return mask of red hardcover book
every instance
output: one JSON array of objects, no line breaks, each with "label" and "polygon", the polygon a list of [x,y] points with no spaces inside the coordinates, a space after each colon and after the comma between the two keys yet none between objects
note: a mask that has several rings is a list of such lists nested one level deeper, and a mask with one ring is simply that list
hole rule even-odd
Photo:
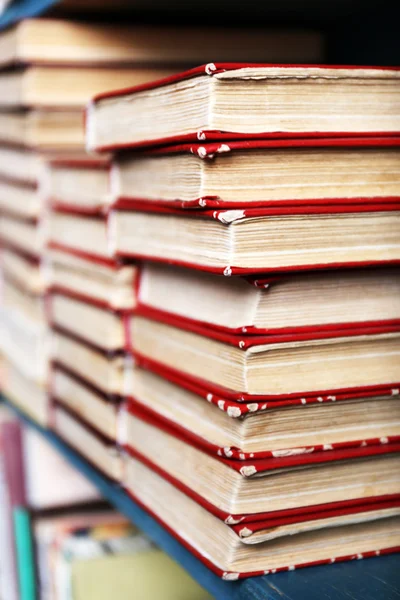
[{"label": "red hardcover book", "polygon": [[119,209],[111,211],[108,225],[109,249],[113,256],[125,259],[147,260],[184,266],[228,276],[317,269],[396,265],[400,264],[400,248],[398,231],[400,231],[400,200],[375,204],[347,204],[284,206],[235,210],[182,210],[145,203],[130,204],[130,210]]},{"label": "red hardcover book", "polygon": [[119,153],[114,159],[111,178],[111,193],[115,206],[128,210],[138,204],[183,208],[236,209],[307,206],[314,205],[324,206],[390,203],[398,203],[400,192],[400,181],[396,169],[400,154],[400,136],[382,136],[380,137],[267,139],[235,141],[228,140],[223,143],[182,144],[152,149],[139,153]]},{"label": "red hardcover book", "polygon": [[138,270],[136,265],[127,265],[112,259],[105,259],[83,252],[76,248],[69,248],[54,241],[49,243],[46,254],[48,270],[48,287],[50,292],[71,295],[85,302],[96,305],[107,310],[131,310],[136,306],[138,279]]},{"label": "red hardcover book", "polygon": [[[99,94],[89,106],[86,114],[87,144],[89,149],[100,151],[190,141],[206,142],[215,140],[261,138],[268,136],[279,138],[292,137],[347,136],[370,133],[395,133],[400,130],[397,94],[399,71],[395,68],[318,65],[291,65],[210,63],[186,72],[140,86]],[[367,97],[368,111],[363,106]]]},{"label": "red hardcover book", "polygon": [[152,319],[171,322],[175,319],[186,327],[201,326],[225,333],[242,335],[310,332],[318,330],[343,329],[356,329],[362,326],[394,326],[400,323],[400,270],[395,268],[389,269],[384,268],[346,271],[323,271],[280,274],[254,277],[227,278],[194,270],[146,262],[139,271],[136,314]]},{"label": "red hardcover book", "polygon": [[[140,456],[132,455],[125,460],[124,486],[133,499],[154,516],[163,526],[211,569],[224,579],[230,581],[249,576],[265,574],[317,564],[327,564],[357,558],[365,558],[399,550],[396,540],[399,508],[398,499],[382,499],[376,503],[343,507],[325,507],[318,513],[315,506],[310,513],[287,515],[269,515],[265,520],[258,523],[246,523],[230,516],[225,521],[191,493],[167,478]],[[392,538],[384,540],[388,531],[394,532]],[[374,539],[378,532],[382,536],[379,541]],[[369,540],[363,543],[359,537]]]},{"label": "red hardcover book", "polygon": [[[234,406],[226,406],[222,400],[217,404],[205,401],[199,396],[155,374],[136,365],[130,372],[130,381],[126,380],[125,393],[129,400],[126,410],[137,410],[162,423],[209,453],[239,461],[284,457],[297,461],[300,456],[307,455],[308,460],[327,460],[338,455],[334,451],[351,449],[356,455],[361,447],[365,453],[374,453],[377,445],[400,442],[400,409],[399,396],[392,395],[373,397],[347,398],[346,402],[331,401],[323,405],[319,402],[291,404],[287,402],[270,402],[263,405],[255,403],[244,404],[237,412]],[[309,455],[317,453],[317,457]]]},{"label": "red hardcover book", "polygon": [[325,397],[358,392],[365,394],[387,390],[398,390],[398,361],[399,327],[395,325],[388,327],[361,327],[352,330],[344,329],[311,331],[293,334],[251,335],[239,335],[228,334],[198,325],[187,324],[175,319],[156,321],[136,315],[126,317],[127,349],[133,352],[139,361],[154,370],[171,372],[178,382],[180,376],[221,399],[259,403],[290,398],[303,398],[303,404],[310,397]]}]

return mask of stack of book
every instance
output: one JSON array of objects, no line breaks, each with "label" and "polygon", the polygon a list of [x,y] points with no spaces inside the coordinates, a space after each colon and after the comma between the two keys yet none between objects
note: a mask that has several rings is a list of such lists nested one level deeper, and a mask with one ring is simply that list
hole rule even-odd
[{"label": "stack of book", "polygon": [[23,21],[0,35],[0,208],[1,212],[0,233],[3,246],[2,269],[4,279],[2,344],[5,356],[4,393],[44,426],[49,419],[47,387],[50,350],[50,334],[48,329],[44,293],[46,285],[43,264],[47,235],[45,200],[47,196],[42,181],[45,158],[66,155],[86,160],[84,144],[83,109],[88,100],[96,93],[135,81],[139,83],[173,72],[174,68],[152,67],[137,64],[152,56],[142,56],[146,49],[145,38],[137,46],[131,41],[136,32],[131,27],[113,27],[62,20],[31,19]]},{"label": "stack of book", "polygon": [[[124,394],[124,378],[126,358],[125,325],[136,304],[137,270],[136,265],[127,265],[116,257],[108,239],[108,215],[111,204],[110,183],[114,177],[109,152],[103,158],[94,152],[91,156],[47,159],[42,181],[42,192],[48,208],[46,233],[48,237],[45,255],[49,296],[48,317],[52,330],[52,359],[53,363],[51,396],[55,403],[54,426],[74,447],[78,446],[88,459],[99,465],[108,476],[118,480],[122,473],[122,464],[116,448],[118,409]],[[238,47],[234,31],[214,29],[204,34],[200,28],[135,28],[131,33],[131,44],[137,60],[153,65],[158,63],[159,69],[149,68],[144,72],[155,79],[162,68],[167,73],[177,63],[193,64],[214,52],[227,59],[241,55],[258,59],[262,56],[280,56],[282,61],[298,55],[304,61],[307,55],[315,56],[321,54],[321,36],[307,32],[290,33],[261,31],[241,32],[242,45]],[[110,49],[99,39],[97,51],[103,51],[103,57],[110,56]],[[128,37],[120,33],[119,44],[127,44]],[[78,413],[80,422],[74,418]]]},{"label": "stack of book", "polygon": [[400,331],[400,180],[398,171],[400,137],[399,70],[392,69],[210,64],[156,83],[96,97],[87,110],[87,140],[90,151],[119,152],[113,159],[108,225],[109,250],[116,259],[141,261],[135,314],[125,317],[125,341],[136,363],[129,367],[124,389],[127,400],[119,416],[119,441],[126,451],[123,482],[128,492],[209,566],[226,580],[313,564],[361,558],[398,549],[400,530],[400,408],[399,401]]},{"label": "stack of book", "polygon": [[[238,46],[236,32],[217,28],[206,32],[200,28],[180,28],[141,26],[109,26],[62,19],[28,19],[0,34],[0,208],[1,212],[0,233],[3,246],[2,269],[4,277],[4,328],[2,343],[6,359],[4,392],[41,424],[48,423],[48,400],[46,391],[50,345],[43,297],[45,286],[43,264],[47,240],[46,201],[50,194],[58,194],[60,203],[64,205],[51,227],[64,230],[58,241],[60,246],[71,230],[77,236],[79,228],[73,212],[89,217],[81,222],[84,237],[91,222],[98,223],[97,218],[88,219],[108,203],[103,195],[107,182],[107,165],[102,163],[97,171],[97,162],[85,154],[83,116],[85,105],[93,95],[118,87],[146,82],[175,72],[183,65],[193,65],[217,53],[225,60],[239,59],[256,60],[267,57],[271,60],[319,60],[322,50],[322,37],[317,33],[302,30],[293,34],[281,30],[274,32],[263,30],[241,32],[242,44]],[[72,162],[72,174],[60,169],[56,171],[48,192],[48,179],[43,170],[43,161],[62,157],[78,160],[79,166]],[[74,306],[79,311],[80,305],[57,297],[53,305]],[[56,271],[64,268],[65,256],[59,250]],[[131,277],[130,269],[112,277]],[[100,277],[110,278],[109,263]],[[70,248],[74,246],[73,240],[68,240]],[[99,248],[95,253],[101,255],[103,251]]]}]

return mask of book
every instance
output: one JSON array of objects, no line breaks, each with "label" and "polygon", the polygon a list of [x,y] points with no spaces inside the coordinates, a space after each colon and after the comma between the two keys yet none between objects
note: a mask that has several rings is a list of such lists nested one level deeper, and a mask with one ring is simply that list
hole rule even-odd
[{"label": "book", "polygon": [[9,450],[5,451],[7,446],[4,434],[4,428],[9,426],[10,422],[13,429],[14,419],[4,406],[0,410],[0,533],[2,542],[0,546],[0,593],[2,598],[10,598],[10,600],[18,600],[18,588],[13,525],[13,518],[10,491],[8,487],[6,461],[11,459]]},{"label": "book", "polygon": [[[161,597],[165,600],[211,600],[211,596],[190,577],[187,572],[166,554],[158,549],[152,548],[129,555],[105,556],[88,561],[79,561],[72,565],[72,577],[77,600],[83,600],[94,597],[100,600],[107,600],[114,594],[121,600],[130,600],[135,593],[139,598],[154,600]],[[153,577],[156,572],[157,577]]]},{"label": "book", "polygon": [[91,256],[83,255],[77,250],[73,252],[67,251],[56,242],[51,241],[45,255],[45,268],[49,291],[71,293],[76,297],[93,302],[108,309],[125,310],[133,310],[136,305],[136,291],[138,279],[138,270],[136,265],[128,265],[115,261],[97,260]]},{"label": "book", "polygon": [[31,517],[27,508],[19,506],[14,509],[14,520],[15,538],[17,554],[19,583],[20,600],[36,600],[37,596],[36,591],[35,568],[34,547],[34,543],[32,535],[31,522]]},{"label": "book", "polygon": [[11,361],[6,359],[3,366],[4,374],[4,379],[2,387],[2,391],[9,401],[16,405],[16,407],[42,426],[47,427],[49,423],[50,410],[48,394],[44,387],[25,374],[22,370],[23,366],[18,360]]},{"label": "book", "polygon": [[135,355],[198,383],[221,398],[252,401],[264,401],[291,397],[320,396],[348,391],[365,391],[383,386],[398,388],[396,382],[399,372],[398,355],[399,333],[396,327],[383,332],[382,328],[361,328],[357,331],[337,330],[292,334],[260,335],[232,335],[198,326],[196,332],[187,329],[182,322],[180,327],[134,315],[129,321],[128,343]]},{"label": "book", "polygon": [[15,185],[17,184],[0,178],[0,208],[1,214],[7,214],[16,218],[29,219],[36,219],[39,215],[42,209],[42,199],[35,186],[25,185]]},{"label": "book", "polygon": [[7,70],[0,73],[0,105],[3,109],[28,108],[32,107],[51,109],[66,108],[83,109],[90,98],[96,94],[122,85],[127,86],[134,82],[138,84],[172,73],[173,69],[161,68],[136,68],[111,66],[88,67],[84,66],[80,67],[31,64],[22,69]]},{"label": "book", "polygon": [[240,30],[240,44],[238,44],[238,33],[236,29],[224,27],[185,27],[130,25],[114,25],[56,19],[28,19],[22,21],[15,27],[2,34],[0,41],[1,66],[29,63],[67,65],[130,65],[136,63],[144,65],[195,65],[202,61],[213,60],[217,55],[222,60],[265,60],[289,62],[293,60],[310,61],[322,59],[322,36],[317,32],[304,30],[292,31],[281,29],[249,28]]},{"label": "book", "polygon": [[[35,525],[35,532],[39,548],[40,581],[41,597],[47,598],[46,594],[53,590],[58,600],[78,600],[93,597],[106,599],[115,593],[120,600],[131,598],[133,593],[144,598],[158,598],[160,593],[164,599],[195,599],[208,598],[207,594],[175,563],[145,536],[139,532],[121,516],[110,511],[75,514],[62,517],[40,518]],[[157,571],[157,578],[150,576]]]},{"label": "book", "polygon": [[370,205],[364,204],[346,205],[252,208],[245,210],[184,210],[138,205],[134,211],[121,209],[112,211],[109,218],[109,251],[118,258],[165,262],[226,275],[251,274],[295,270],[398,264],[400,259],[400,248],[398,232],[400,225],[399,203]]},{"label": "book", "polygon": [[[26,498],[25,492],[24,467],[21,448],[22,426],[6,408],[2,406],[0,414],[0,486],[1,500],[0,509],[2,540],[0,547],[0,571],[1,575],[0,588],[4,598],[10,598],[15,600],[20,598],[19,579],[19,572],[16,548],[16,533],[14,525],[14,512],[20,506],[24,506]],[[2,388],[4,383],[2,377]]]},{"label": "book", "polygon": [[21,310],[8,308],[3,308],[3,322],[1,346],[3,356],[10,362],[14,363],[23,376],[41,386],[46,384],[48,372],[48,361],[50,349],[49,332],[46,322],[41,320],[33,320],[24,315]]},{"label": "book", "polygon": [[87,111],[87,143],[89,150],[103,150],[187,141],[202,141],[244,139],[271,134],[281,137],[292,134],[308,137],[303,134],[352,134],[368,132],[397,132],[400,127],[397,89],[399,73],[395,68],[336,67],[326,66],[238,64],[210,63],[186,72],[141,86],[99,94],[91,103]]},{"label": "book", "polygon": [[117,438],[119,405],[122,398],[115,394],[105,393],[92,384],[88,383],[88,379],[93,379],[93,376],[86,374],[86,380],[70,370],[60,363],[55,363],[52,370],[51,377],[50,393],[53,399],[58,405],[65,406],[74,414],[79,415],[82,420],[90,425],[108,439],[117,442]]},{"label": "book", "polygon": [[225,208],[241,208],[274,206],[325,205],[353,203],[376,204],[378,200],[393,201],[399,196],[400,182],[396,170],[400,154],[400,137],[365,137],[353,138],[261,139],[254,141],[227,141],[223,143],[185,144],[145,151],[141,153],[122,153],[114,159],[111,182],[111,193],[118,203],[126,208],[139,202],[178,207]]},{"label": "book", "polygon": [[53,206],[47,219],[49,246],[53,249],[64,249],[78,256],[91,259],[107,266],[115,264],[115,260],[109,248],[107,229],[107,220],[105,215],[97,214],[88,214],[85,212],[72,211],[68,209]]},{"label": "book", "polygon": [[69,445],[76,450],[91,463],[112,480],[120,481],[122,476],[122,464],[120,452],[116,447],[115,443],[106,438],[102,435],[69,411],[65,406],[55,405],[53,409],[52,422],[52,427],[57,434]]},{"label": "book", "polygon": [[38,258],[41,254],[44,248],[45,242],[45,231],[43,225],[43,221],[38,221],[34,219],[17,218],[7,214],[2,214],[0,221],[0,238],[3,245],[15,250],[20,254],[32,256]]},{"label": "book", "polygon": [[83,152],[85,145],[83,122],[83,109],[62,109],[54,111],[49,111],[45,109],[32,109],[24,111],[12,111],[0,113],[0,140],[2,144],[7,145],[13,144],[27,148],[33,148],[43,152]]},{"label": "book", "polygon": [[247,514],[247,520],[258,520],[267,513],[279,510],[299,509],[333,503],[355,501],[359,504],[371,498],[400,494],[399,483],[395,476],[395,470],[398,466],[400,444],[395,442],[343,450],[336,449],[317,452],[284,453],[264,459],[254,457],[247,460],[238,460],[232,457],[218,456],[198,447],[193,440],[145,411],[131,405],[129,411],[124,411],[119,444],[131,455],[139,458],[179,486],[183,486],[188,494],[195,495],[198,501],[204,500],[212,511],[225,519],[231,516],[235,519]]},{"label": "book", "polygon": [[233,581],[246,576],[274,573],[278,571],[291,571],[299,567],[315,564],[330,564],[359,557],[364,558],[398,550],[399,520],[396,516],[374,520],[368,522],[316,529],[293,535],[283,536],[256,544],[246,544],[246,538],[241,538],[224,522],[140,461],[133,457],[127,457],[124,484],[131,496],[157,519],[173,535],[198,558],[225,580]]},{"label": "book", "polygon": [[[209,453],[239,460],[285,456],[309,455],[314,452],[329,451],[341,448],[363,447],[379,444],[381,440],[388,442],[400,441],[400,407],[399,396],[392,395],[325,402],[291,404],[268,402],[263,410],[260,404],[244,405],[245,410],[231,406],[225,407],[224,399],[213,403],[151,372],[137,366],[131,370],[125,393],[129,401],[124,408],[126,412],[139,410],[181,434]],[[86,402],[76,394],[77,412],[85,413]],[[53,377],[53,385],[57,390],[57,373]]]},{"label": "book", "polygon": [[22,146],[11,144],[4,145],[0,143],[0,176],[2,181],[6,181],[19,184],[24,184],[32,188],[36,188],[41,175],[43,162],[41,156],[28,148]]},{"label": "book", "polygon": [[121,351],[111,352],[97,347],[92,344],[85,343],[77,337],[55,327],[52,333],[53,338],[52,353],[53,362],[70,374],[84,380],[99,392],[109,397],[119,396],[123,395],[125,372],[125,357]]},{"label": "book", "polygon": [[400,271],[396,269],[372,269],[365,270],[287,273],[283,275],[261,276],[250,278],[229,278],[194,270],[153,263],[144,263],[140,272],[136,313],[143,316],[162,315],[166,318],[182,320],[189,324],[199,324],[230,333],[256,333],[291,332],[309,329],[359,327],[361,323],[373,325],[394,323],[400,319]]},{"label": "book", "polygon": [[86,159],[72,160],[53,159],[47,162],[43,175],[42,182],[44,193],[53,206],[61,206],[68,210],[81,212],[89,214],[102,214],[111,203],[109,184],[110,174],[110,164],[107,159],[88,157]]},{"label": "book", "polygon": [[30,293],[38,295],[44,292],[45,286],[45,278],[38,258],[24,253],[18,252],[15,248],[3,247],[1,254],[1,267],[4,278],[15,282],[19,287],[23,286]]},{"label": "book", "polygon": [[125,345],[124,322],[121,312],[107,310],[99,306],[95,303],[90,304],[79,299],[74,298],[72,294],[67,295],[65,294],[56,293],[51,295],[49,302],[49,320],[51,325],[75,336],[81,340],[102,350],[110,352],[124,349]]},{"label": "book", "polygon": [[78,512],[74,511],[37,516],[33,524],[33,530],[37,551],[38,577],[38,588],[41,599],[48,600],[55,597],[59,600],[71,600],[73,596],[73,586],[71,569],[74,561],[91,560],[106,553],[126,553],[148,549],[152,545],[142,536],[138,540],[138,534],[133,526],[129,524],[123,516],[106,507],[99,508],[94,505],[88,505],[85,509],[81,508]]}]

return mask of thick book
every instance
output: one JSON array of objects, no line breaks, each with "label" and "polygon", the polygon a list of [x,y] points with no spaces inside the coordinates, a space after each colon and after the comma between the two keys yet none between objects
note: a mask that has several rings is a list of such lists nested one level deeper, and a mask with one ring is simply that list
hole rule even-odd
[{"label": "thick book", "polygon": [[37,319],[31,314],[24,314],[24,303],[19,302],[19,295],[25,300],[25,296],[21,294],[8,295],[8,291],[12,288],[6,282],[4,286],[7,299],[16,300],[16,304],[6,305],[3,309],[2,340],[1,339],[2,351],[5,358],[16,366],[23,376],[40,386],[46,384],[48,372],[48,363],[50,346],[49,331],[44,319],[44,315],[39,302],[39,315],[43,318]]},{"label": "thick book", "polygon": [[55,403],[52,410],[52,421],[51,426],[60,436],[65,442],[81,454],[92,464],[112,480],[120,481],[122,477],[123,467],[120,453],[116,446],[114,441],[110,440],[104,436],[97,430],[82,421],[81,417],[72,412],[64,406]]},{"label": "thick book", "polygon": [[4,378],[2,390],[6,398],[29,417],[44,427],[48,427],[50,416],[50,406],[47,391],[43,385],[41,385],[25,374],[21,369],[21,365],[17,362],[14,364],[9,360],[3,360],[3,366]]},{"label": "thick book", "polygon": [[76,208],[72,210],[68,207],[53,204],[52,209],[49,213],[48,218],[48,246],[52,249],[59,249],[68,251],[72,254],[97,262],[106,266],[111,266],[115,264],[115,260],[109,247],[106,215],[96,212],[92,213]]},{"label": "thick book", "polygon": [[279,274],[267,276],[227,278],[193,269],[187,269],[154,263],[145,263],[140,270],[136,314],[149,317],[161,315],[194,324],[199,324],[230,333],[253,334],[336,328],[358,328],[361,324],[378,325],[390,325],[400,321],[400,269],[378,269]]},{"label": "thick book", "polygon": [[138,202],[187,208],[244,208],[274,206],[357,204],[376,204],[380,201],[396,201],[400,192],[400,178],[396,172],[400,154],[400,136],[379,137],[266,139],[239,141],[226,141],[222,143],[184,144],[151,150],[141,153],[120,153],[114,160],[111,182],[111,194],[118,204],[126,209]]},{"label": "thick book", "polygon": [[105,158],[88,157],[84,159],[67,160],[59,159],[48,160],[43,173],[42,184],[44,192],[48,200],[52,205],[60,206],[70,210],[87,214],[100,214],[106,211],[111,202],[110,185],[110,162]]},{"label": "thick book", "polygon": [[92,302],[107,309],[128,310],[135,309],[137,297],[138,271],[137,266],[124,264],[117,261],[98,260],[92,256],[82,253],[77,249],[67,248],[51,241],[46,251],[45,261],[46,267],[46,276],[48,288],[51,292],[72,293],[75,297]]},{"label": "thick book", "polygon": [[[400,396],[391,395],[353,399],[332,402],[275,406],[274,402],[267,403],[263,410],[258,403],[245,405],[248,412],[235,411],[232,407],[226,409],[222,399],[220,405],[208,402],[199,396],[147,370],[137,366],[130,371],[125,390],[126,397],[130,400],[124,408],[128,413],[138,409],[189,439],[197,446],[212,454],[240,460],[286,456],[308,456],[320,452],[329,452],[336,449],[356,448],[400,442]],[[77,412],[84,413],[86,409],[84,400],[76,394]],[[53,386],[57,387],[57,375],[53,375]]]},{"label": "thick book", "polygon": [[3,245],[16,251],[21,254],[38,258],[42,253],[45,246],[45,240],[43,222],[36,219],[16,217],[9,214],[2,214],[0,221],[0,239]]},{"label": "thick book", "polygon": [[3,111],[0,115],[0,142],[7,145],[13,144],[27,148],[33,148],[43,152],[84,152],[85,142],[82,109],[49,111],[45,109],[34,109],[25,111]]},{"label": "thick book", "polygon": [[8,69],[0,72],[0,108],[5,109],[30,108],[64,109],[68,108],[83,109],[88,101],[96,94],[117,87],[130,85],[134,82],[140,84],[173,73],[175,69],[143,67],[111,66],[109,62],[107,66],[92,67],[84,66],[77,68],[72,66],[47,64],[34,64],[28,65],[23,68]]},{"label": "thick book", "polygon": [[1,266],[4,278],[14,281],[18,286],[23,287],[29,293],[36,295],[42,294],[45,289],[45,278],[39,258],[19,251],[15,248],[5,247],[2,248],[1,257]]},{"label": "thick book", "polygon": [[167,476],[210,504],[226,518],[230,515],[249,515],[247,520],[260,520],[260,515],[279,510],[297,509],[329,503],[355,501],[359,503],[371,498],[400,494],[399,483],[394,475],[395,469],[398,465],[400,445],[397,441],[353,448],[335,449],[314,452],[284,453],[266,458],[255,457],[243,460],[215,454],[208,449],[200,448],[193,439],[137,405],[131,404],[127,410],[122,410],[119,443],[130,453],[143,459]]},{"label": "thick book", "polygon": [[52,361],[65,371],[82,379],[82,378],[98,392],[111,398],[118,398],[123,395],[125,374],[125,358],[122,351],[108,351],[86,342],[80,338],[59,328],[54,328],[52,332],[53,339],[52,354]]},{"label": "thick book", "polygon": [[121,396],[103,391],[89,381],[95,380],[89,368],[85,379],[59,362],[55,362],[52,369],[49,392],[54,401],[59,405],[67,407],[73,413],[80,416],[80,418],[108,439],[117,442],[119,406],[122,400]]},{"label": "thick book", "polygon": [[0,210],[1,214],[7,214],[16,218],[35,219],[39,217],[43,207],[43,202],[36,186],[22,184],[18,184],[9,180],[0,178]]},{"label": "thick book", "polygon": [[125,349],[125,329],[123,312],[104,308],[101,303],[84,301],[70,292],[58,293],[51,294],[48,303],[48,316],[51,326],[71,334],[83,342],[107,352],[115,352]]},{"label": "thick book", "polygon": [[233,581],[243,577],[286,571],[315,564],[328,564],[356,558],[363,558],[398,551],[399,527],[398,509],[387,511],[386,516],[363,522],[357,522],[357,518],[349,523],[337,521],[335,525],[330,527],[322,524],[311,526],[309,531],[301,526],[298,533],[291,535],[280,535],[279,527],[272,531],[272,539],[263,540],[262,535],[256,544],[253,535],[240,537],[232,528],[137,458],[132,456],[126,458],[123,484],[132,497],[158,520],[173,535],[198,558],[225,580]]},{"label": "thick book", "polygon": [[0,66],[8,66],[23,63],[69,65],[130,65],[134,64],[169,65],[193,65],[218,57],[223,61],[238,60],[252,61],[265,60],[286,62],[296,60],[307,62],[322,59],[322,36],[317,32],[303,30],[291,31],[283,29],[240,28],[240,36],[235,28],[188,26],[184,27],[131,25],[109,25],[63,19],[27,19],[0,35]]},{"label": "thick book", "polygon": [[232,335],[201,326],[188,326],[177,321],[173,323],[151,320],[138,315],[130,317],[126,329],[128,336],[127,343],[137,356],[166,368],[204,387],[208,387],[209,392],[222,398],[257,402],[292,397],[323,396],[349,391],[363,391],[384,388],[398,389],[400,335],[398,326],[389,327],[385,330],[381,327],[361,327],[357,330],[326,330],[293,334],[249,335]]},{"label": "thick book", "polygon": [[0,145],[0,176],[2,181],[7,181],[11,183],[21,184],[31,188],[37,187],[39,179],[41,175],[43,162],[39,154],[24,146],[12,143],[8,144]]},{"label": "thick book", "polygon": [[133,210],[118,209],[111,212],[109,219],[109,250],[113,256],[126,259],[149,260],[174,264],[222,274],[226,276],[294,270],[400,264],[400,204],[397,200],[389,203],[383,202],[376,204],[340,204],[219,210],[187,210],[155,206],[148,203],[138,203]]},{"label": "thick book", "polygon": [[247,139],[268,134],[283,138],[287,135],[351,134],[373,132],[395,133],[400,130],[398,91],[399,70],[395,68],[332,66],[326,65],[238,64],[210,63],[178,75],[145,85],[100,94],[92,101],[87,111],[87,145],[92,150],[103,150],[186,141],[204,142],[227,139]]}]

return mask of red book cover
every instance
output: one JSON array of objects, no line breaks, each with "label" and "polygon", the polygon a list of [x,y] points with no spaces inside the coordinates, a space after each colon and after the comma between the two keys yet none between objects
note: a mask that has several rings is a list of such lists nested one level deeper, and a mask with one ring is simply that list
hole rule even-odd
[{"label": "red book cover", "polygon": [[[169,146],[144,150],[139,156],[159,157],[175,154],[193,154],[201,160],[209,161],[213,160],[218,161],[227,153],[249,153],[261,150],[319,148],[379,148],[390,147],[395,148],[400,146],[400,136],[383,136],[379,137],[365,136],[361,137],[357,136],[352,138],[336,137],[321,137],[273,139],[264,139],[235,141],[227,140],[223,143],[218,142],[199,144],[176,144]],[[129,195],[119,195],[115,192],[113,206],[122,210],[137,209],[138,205],[157,207],[189,208],[194,209],[230,209],[241,208],[245,209],[290,207],[315,205],[320,206],[329,206],[334,210],[335,205],[378,205],[382,203],[388,203],[399,204],[399,198],[395,196],[388,196],[376,197],[365,195],[358,198],[352,197],[327,197],[303,199],[293,199],[289,197],[281,200],[266,200],[261,197],[255,201],[226,200],[222,197],[214,195],[206,195],[188,200],[182,200],[178,198],[173,200],[140,198],[136,196],[133,187]],[[113,189],[113,171],[119,169],[115,163],[112,168],[110,180]]]},{"label": "red book cover", "polygon": [[[277,71],[284,71],[294,73],[299,69],[310,68],[314,73],[324,77],[324,71],[335,69],[342,72],[359,70],[360,66],[336,65],[290,65],[268,64],[234,63],[209,63],[187,71],[138,86],[102,93],[96,96],[88,106],[86,113],[86,128],[90,131],[91,123],[91,116],[94,106],[103,99],[121,97],[157,88],[161,88],[169,84],[207,75],[211,77],[227,71],[233,71],[237,69],[257,67],[271,68]],[[207,142],[214,141],[260,139],[267,137],[281,139],[296,137],[300,139],[312,137],[351,137],[355,134],[351,132],[308,132],[288,133],[280,131],[269,133],[242,133],[202,129],[198,131],[194,131],[184,135],[172,136],[161,138],[144,140],[137,143],[112,144],[92,147],[89,134],[89,143],[90,149],[100,152],[113,151],[124,148],[135,148],[189,142]],[[399,70],[395,67],[374,67],[364,66],[362,70],[373,70],[378,74],[382,72]],[[392,135],[398,132],[384,132],[369,132],[369,135]]]},{"label": "red book cover", "polygon": [[[277,469],[284,469],[332,462],[400,452],[400,436],[395,436],[389,439],[385,437],[377,440],[371,440],[368,445],[363,439],[353,447],[328,447],[294,448],[286,450],[271,452],[266,457],[254,456],[242,459],[238,456],[234,456],[229,452],[218,452],[219,448],[209,443],[180,426],[169,421],[153,411],[136,402],[131,402],[125,405],[123,409],[137,418],[192,446],[206,453],[214,456],[214,458],[236,471],[246,478]],[[132,449],[129,444],[125,444],[127,452]]]},{"label": "red book cover", "polygon": [[[317,402],[330,401],[337,401],[337,396],[362,393],[362,396],[377,395],[398,395],[400,386],[399,382],[392,382],[380,385],[361,386],[350,388],[324,389],[315,391],[295,392],[280,394],[250,394],[241,390],[234,391],[210,382],[205,379],[168,366],[141,354],[140,350],[136,348],[135,339],[131,339],[130,315],[125,315],[126,350],[134,355],[139,365],[149,369],[185,387],[192,385],[190,389],[201,396],[205,395],[206,399],[215,396],[219,400],[230,400],[236,402],[253,402],[253,411],[266,409],[266,403],[273,401],[283,401],[293,398],[299,398],[301,404],[308,404],[314,397]],[[317,329],[299,333],[279,333],[268,335],[238,335],[226,333],[196,324],[184,322],[177,318],[161,314],[160,321],[167,324],[238,348],[244,352],[254,346],[266,346],[276,344],[289,344],[295,342],[338,338],[343,340],[354,339],[359,337],[383,335],[389,333],[399,334],[400,328],[398,323],[387,326],[362,326],[352,329],[335,329],[321,330]]]},{"label": "red book cover", "polygon": [[[228,228],[239,221],[258,218],[297,216],[304,215],[329,215],[346,214],[351,215],[362,213],[374,214],[391,212],[397,214],[400,210],[400,198],[394,198],[389,202],[380,202],[376,204],[336,204],[303,206],[305,205],[255,208],[236,210],[193,210],[189,211],[172,207],[168,207],[141,201],[137,202],[129,201],[129,210],[151,214],[188,218],[193,219],[218,221]],[[274,273],[272,274],[299,271],[303,271],[376,266],[400,266],[400,259],[362,260],[354,261],[295,264],[272,268],[243,267],[232,264],[225,266],[217,266],[189,261],[184,258],[166,257],[160,253],[156,255],[143,254],[137,251],[133,253],[126,251],[120,252],[116,250],[115,257],[121,260],[154,261],[160,263],[165,263],[228,276],[237,275],[243,275],[247,276]],[[113,219],[113,213],[124,212],[120,204],[119,208],[110,212],[110,218]]]}]

